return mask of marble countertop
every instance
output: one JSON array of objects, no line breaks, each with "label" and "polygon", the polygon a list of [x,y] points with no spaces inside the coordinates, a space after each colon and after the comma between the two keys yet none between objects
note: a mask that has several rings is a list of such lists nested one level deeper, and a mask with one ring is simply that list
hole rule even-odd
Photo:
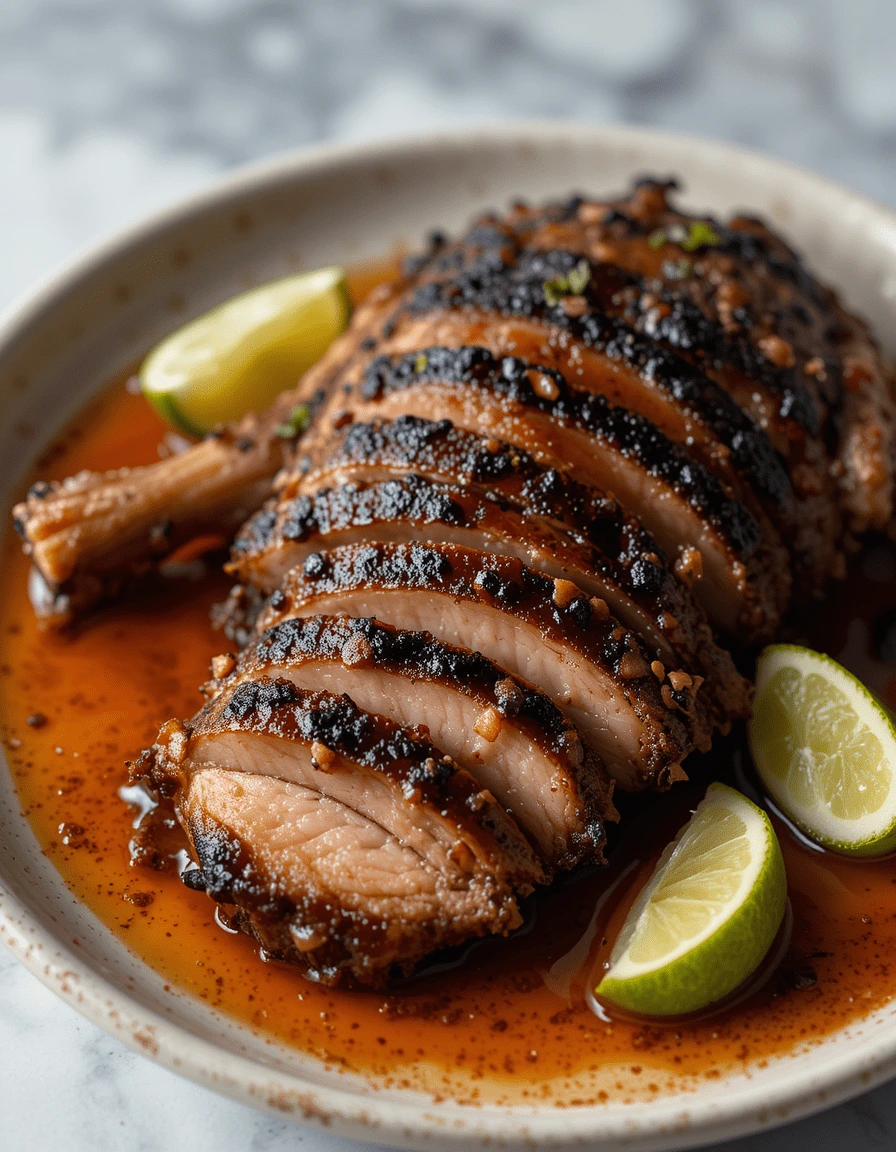
[{"label": "marble countertop", "polygon": [[[896,207],[896,74],[892,65],[896,7],[887,0],[572,0],[103,0],[2,0],[0,15],[0,310],[75,253],[124,224],[193,190],[227,167],[279,150],[326,139],[359,139],[525,117],[642,123],[741,143],[808,165]],[[133,1054],[60,1003],[6,953],[0,953],[0,1144],[5,1152],[66,1148],[68,1152],[226,1152],[307,1148],[320,1152],[360,1146],[284,1123],[212,1095]],[[812,1119],[725,1145],[731,1152],[866,1152],[896,1147],[896,1090],[893,1084]]]}]

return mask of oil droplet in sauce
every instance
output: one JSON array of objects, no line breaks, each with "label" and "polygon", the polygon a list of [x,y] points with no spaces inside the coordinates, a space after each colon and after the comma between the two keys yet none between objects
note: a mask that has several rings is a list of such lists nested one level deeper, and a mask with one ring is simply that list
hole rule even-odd
[{"label": "oil droplet in sauce", "polygon": [[[382,1086],[411,1088],[466,1102],[540,1102],[566,1106],[646,1098],[686,1088],[809,1046],[887,1002],[896,988],[896,869],[892,861],[856,863],[810,849],[779,822],[793,913],[792,939],[779,968],[747,998],[703,1019],[662,1023],[602,1018],[588,1007],[587,994],[606,959],[615,933],[666,842],[688,818],[710,777],[732,778],[740,737],[723,740],[711,756],[688,761],[692,781],[659,798],[622,797],[623,819],[611,840],[610,866],[567,877],[525,902],[526,924],[513,938],[479,942],[388,993],[321,988],[283,964],[262,962],[252,941],[223,929],[211,900],[181,884],[176,868],[161,873],[129,861],[135,811],[118,796],[127,779],[124,762],[151,743],[162,720],[191,715],[202,703],[198,688],[223,640],[209,625],[209,608],[226,593],[228,582],[213,570],[206,581],[160,580],[101,610],[66,634],[40,632],[26,597],[28,563],[11,533],[6,533],[0,607],[0,722],[18,793],[37,839],[73,893],[167,981],[279,1043],[309,1053]],[[896,703],[896,666],[874,656],[873,647],[896,659],[893,592],[896,549],[876,542],[854,561],[852,574],[821,609],[796,622],[797,633],[844,661],[892,706]],[[154,462],[165,430],[153,412],[118,380],[87,408],[35,465],[35,478],[61,478],[84,468],[100,469]],[[354,280],[359,297],[384,276],[380,267]]]}]

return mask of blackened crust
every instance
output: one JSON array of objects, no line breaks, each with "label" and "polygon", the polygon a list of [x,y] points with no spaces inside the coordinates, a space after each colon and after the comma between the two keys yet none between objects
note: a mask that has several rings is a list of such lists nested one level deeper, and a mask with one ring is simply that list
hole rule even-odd
[{"label": "blackened crust", "polygon": [[[643,767],[648,777],[668,782],[669,765],[678,764],[694,745],[704,747],[708,737],[707,720],[695,685],[675,697],[672,711],[664,701],[659,683],[650,670],[651,657],[640,640],[606,612],[605,603],[599,612],[583,592],[558,605],[556,583],[516,560],[454,545],[380,545],[346,546],[311,555],[302,569],[293,570],[257,621],[259,633],[289,617],[327,612],[327,597],[357,590],[426,590],[450,597],[455,601],[487,604],[508,618],[505,626],[512,628],[514,619],[531,626],[560,646],[576,652],[615,681],[649,734],[643,742]],[[635,660],[644,673],[628,675]]]},{"label": "blackened crust", "polygon": [[[641,415],[611,404],[604,396],[571,390],[560,372],[513,357],[495,358],[487,349],[469,346],[458,349],[428,348],[425,352],[395,359],[379,356],[368,366],[361,392],[369,400],[424,384],[445,383],[474,387],[522,406],[538,410],[553,419],[575,427],[613,447],[625,457],[636,460],[647,473],[670,486],[718,531],[740,559],[750,559],[762,542],[762,528],[743,503],[728,497],[716,478],[686,452],[660,432],[653,423]],[[549,378],[555,384],[551,398],[534,388],[530,373]]]}]

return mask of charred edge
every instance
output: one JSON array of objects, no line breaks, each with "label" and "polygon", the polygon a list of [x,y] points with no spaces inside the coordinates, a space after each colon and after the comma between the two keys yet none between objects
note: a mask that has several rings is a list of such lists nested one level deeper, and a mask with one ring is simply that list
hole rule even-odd
[{"label": "charred edge", "polygon": [[238,684],[220,713],[221,723],[236,730],[248,730],[288,736],[296,735],[308,744],[317,742],[365,767],[379,769],[388,766],[401,773],[403,781],[432,793],[434,801],[455,774],[455,765],[426,740],[384,718],[362,711],[348,697],[303,690],[285,679],[264,677]]},{"label": "charred edge", "polygon": [[633,561],[648,554],[661,559],[661,550],[636,519],[628,515],[615,499],[591,487],[582,485],[560,470],[538,464],[528,453],[514,445],[494,439],[488,440],[454,426],[449,420],[433,421],[406,414],[391,422],[353,424],[331,463],[395,466],[450,477],[459,485],[481,485],[491,494],[504,482],[503,492],[514,503],[533,514],[561,521],[577,539],[587,540],[606,555]]},{"label": "charred edge", "polygon": [[[368,399],[425,383],[444,382],[476,386],[575,426],[612,445],[626,457],[635,459],[653,476],[667,483],[724,534],[732,548],[744,560],[753,555],[763,539],[761,527],[742,502],[727,497],[718,481],[681,448],[670,441],[650,421],[640,415],[610,404],[602,395],[572,391],[559,371],[538,366],[515,357],[495,358],[486,348],[467,346],[456,349],[435,347],[394,360],[379,356],[369,366],[361,388]],[[549,378],[552,384],[553,399],[536,390],[530,375]]]},{"label": "charred edge", "polygon": [[487,441],[454,425],[447,419],[432,421],[412,415],[401,415],[391,422],[354,423],[347,428],[343,441],[329,461],[330,465],[349,464],[391,463],[402,467],[449,472],[460,483],[485,483],[514,476],[533,477],[543,470],[528,453],[512,445],[497,440]]},{"label": "charred edge", "polygon": [[[779,399],[780,416],[795,420],[811,434],[818,436],[821,422],[817,405],[793,368],[780,368],[768,362],[746,337],[731,337],[718,322],[710,320],[696,305],[666,288],[661,298],[671,307],[668,316],[639,332],[605,310],[605,302],[626,288],[636,289],[639,295],[648,288],[645,280],[612,266],[589,263],[590,277],[583,294],[588,302],[588,312],[581,317],[569,316],[560,302],[549,306],[543,285],[567,274],[583,260],[582,254],[563,250],[510,250],[505,246],[480,251],[466,268],[463,250],[447,278],[423,283],[414,291],[405,307],[412,312],[427,312],[436,309],[469,307],[501,314],[546,320],[572,333],[583,345],[600,349],[641,371],[644,364],[655,362],[657,372],[668,375],[708,405],[706,419],[720,421],[720,433],[737,414],[696,367],[670,349],[700,355],[701,360],[716,367],[730,366],[745,373]],[[664,383],[663,375],[656,376],[657,384]],[[741,413],[739,422],[751,421]],[[655,341],[671,346],[663,350]]]},{"label": "charred edge", "polygon": [[553,703],[540,692],[513,678],[482,655],[443,644],[425,631],[403,631],[380,624],[373,619],[313,617],[286,620],[268,629],[254,648],[254,660],[259,668],[283,666],[297,657],[340,659],[345,646],[360,639],[366,643],[367,662],[375,667],[420,679],[452,685],[459,691],[489,698],[502,715],[514,717],[540,728],[555,753],[567,753],[573,729]]},{"label": "charred edge", "polygon": [[234,546],[234,556],[260,555],[283,540],[303,541],[351,526],[363,526],[407,520],[413,523],[457,525],[482,524],[481,516],[492,506],[516,510],[523,519],[542,515],[562,522],[570,543],[589,552],[585,565],[603,574],[628,595],[656,614],[674,597],[675,580],[658,548],[637,522],[623,515],[615,500],[586,492],[552,469],[543,469],[519,487],[515,500],[504,500],[493,490],[465,508],[461,503],[470,493],[428,481],[415,474],[366,486],[348,485],[289,500],[277,517],[257,516]]},{"label": "charred edge", "polygon": [[291,903],[274,895],[270,886],[260,880],[252,864],[250,855],[236,836],[217,822],[196,815],[189,820],[189,830],[199,868],[183,874],[187,885],[196,890],[203,890],[214,899],[225,903],[248,902],[263,916],[277,918],[290,915],[292,908]]},{"label": "charred edge", "polygon": [[[424,957],[438,949],[467,942],[472,937],[507,931],[520,923],[516,900],[486,877],[470,883],[480,900],[480,914],[471,922],[456,924],[450,920],[431,925],[407,926],[396,920],[372,917],[363,910],[348,908],[310,876],[288,897],[278,892],[276,884],[258,864],[252,848],[215,819],[200,814],[190,819],[190,833],[199,862],[208,862],[209,879],[208,894],[225,905],[226,922],[258,941],[266,958],[282,960],[298,966],[309,980],[331,987],[345,982],[361,986],[383,988],[409,976]],[[313,947],[296,948],[298,937],[316,940]]]},{"label": "charred edge", "polygon": [[[514,560],[450,546],[410,545],[366,545],[350,546],[315,555],[317,562],[309,576],[307,563],[300,577],[297,569],[290,579],[291,592],[284,593],[284,609],[289,612],[291,604],[308,596],[324,596],[363,587],[429,589],[470,601],[491,603],[510,614],[532,622],[540,628],[553,625],[567,642],[607,669],[618,682],[627,684],[627,690],[646,692],[649,699],[658,699],[656,681],[647,670],[652,658],[640,640],[609,615],[597,611],[583,592],[561,605],[555,601],[555,582]],[[643,673],[626,675],[632,656],[643,662]],[[684,696],[675,703],[684,716],[689,713],[691,703]],[[279,621],[269,616],[271,626]]]},{"label": "charred edge", "polygon": [[[657,299],[671,306],[674,314],[669,317],[668,334],[657,334],[675,347],[697,352],[718,366],[728,363],[740,368],[782,398],[781,415],[792,416],[811,432],[813,417],[817,420],[817,408],[800,383],[795,370],[777,368],[765,359],[748,338],[734,339],[692,302],[683,298],[668,283]],[[821,313],[828,313],[837,304],[832,292],[813,277],[799,257],[780,238],[768,234],[764,224],[754,221],[760,231],[731,227],[710,217],[701,217],[710,223],[718,239],[713,250],[729,257],[746,269],[761,268],[771,279],[791,285],[803,298],[790,306],[790,316],[807,330],[813,321],[805,303]],[[841,364],[833,357],[826,357],[825,378],[819,385],[823,402],[833,415],[839,411],[843,400],[843,377]],[[649,229],[642,222],[623,217],[615,233],[620,238],[645,236]],[[748,308],[735,309],[734,318],[747,331],[754,325]],[[836,321],[831,331],[829,319],[824,325],[824,339],[835,342],[839,334]],[[641,279],[632,277],[639,291],[649,286]]]},{"label": "charred edge", "polygon": [[417,475],[379,482],[364,488],[352,485],[323,490],[288,501],[281,516],[276,510],[266,509],[252,518],[236,540],[233,550],[235,555],[259,553],[272,539],[279,520],[279,532],[283,539],[301,542],[314,535],[323,535],[356,525],[395,521],[405,519],[424,523],[467,524],[467,518],[461,505],[446,491],[437,487]]},{"label": "charred edge", "polygon": [[[189,822],[189,832],[199,864],[189,882],[190,886],[204,891],[213,899],[231,907],[227,914],[229,921],[260,944],[267,956],[299,964],[313,981],[328,985],[338,984],[347,971],[358,970],[359,976],[370,961],[375,965],[378,951],[388,948],[389,937],[388,924],[366,918],[360,923],[346,911],[337,907],[311,883],[298,901],[281,895],[257,865],[252,851],[238,836],[218,822],[203,815],[193,815]],[[305,925],[321,938],[322,944],[308,952],[297,953],[290,929]],[[373,971],[365,982],[385,984],[389,973],[384,971],[378,978]],[[413,967],[413,963],[395,972],[396,977],[406,975]],[[349,945],[352,940],[360,952],[356,956]]]}]

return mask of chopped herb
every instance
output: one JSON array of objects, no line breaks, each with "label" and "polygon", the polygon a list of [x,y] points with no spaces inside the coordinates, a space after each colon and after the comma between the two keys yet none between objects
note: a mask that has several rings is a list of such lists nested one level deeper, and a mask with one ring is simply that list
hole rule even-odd
[{"label": "chopped herb", "polygon": [[720,242],[719,237],[712,225],[705,221],[693,221],[687,230],[680,224],[673,224],[667,229],[657,229],[648,235],[647,243],[652,248],[657,248],[672,242],[679,244],[685,251],[692,252],[701,247],[708,247],[717,246]]},{"label": "chopped herb", "polygon": [[428,356],[424,353],[418,353],[415,359],[414,366],[414,372],[418,374],[422,373],[428,365]]},{"label": "chopped herb", "polygon": [[275,435],[284,439],[291,439],[306,431],[311,425],[311,415],[308,406],[304,404],[298,404],[293,407],[286,421],[276,426],[274,430]]},{"label": "chopped herb", "polygon": [[586,287],[591,277],[591,271],[588,262],[583,259],[565,276],[560,275],[551,280],[545,281],[542,286],[546,302],[549,306],[553,307],[559,304],[563,297],[570,295],[580,295]]},{"label": "chopped herb", "polygon": [[563,296],[567,293],[567,283],[565,277],[558,277],[553,280],[543,282],[543,291],[546,302],[551,308],[558,305]]},{"label": "chopped herb", "polygon": [[695,221],[691,223],[687,237],[681,241],[681,246],[685,251],[692,252],[701,247],[710,247],[719,245],[719,237],[712,225],[705,221]]},{"label": "chopped herb", "polygon": [[567,277],[567,282],[570,294],[575,295],[580,295],[584,290],[589,282],[591,273],[590,268],[587,262],[582,260],[570,271]]}]

